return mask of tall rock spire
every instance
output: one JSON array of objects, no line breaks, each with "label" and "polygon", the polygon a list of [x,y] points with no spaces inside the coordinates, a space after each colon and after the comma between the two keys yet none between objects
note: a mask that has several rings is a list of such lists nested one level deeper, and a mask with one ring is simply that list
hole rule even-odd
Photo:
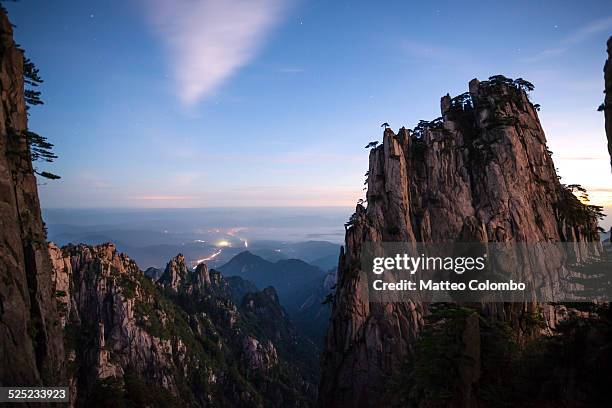
[{"label": "tall rock spire", "polygon": [[[360,267],[361,247],[368,242],[390,242],[399,241],[437,243],[461,241],[550,242],[597,240],[596,215],[576,199],[559,181],[535,107],[525,93],[533,86],[526,81],[495,76],[486,81],[471,80],[468,92],[452,99],[446,96],[441,101],[442,117],[430,122],[422,122],[413,130],[402,129],[396,134],[389,129],[384,130],[383,144],[371,150],[369,160],[367,208],[359,205],[347,231],[338,269],[338,280],[331,321],[322,358],[320,401],[323,407],[380,406],[385,382],[409,356],[415,340],[424,323],[423,316],[427,314],[427,306],[416,302],[375,303],[368,300]],[[499,312],[494,305],[489,305],[489,313],[512,316],[513,310]],[[578,217],[566,209],[577,207],[584,211],[584,217]]]}]

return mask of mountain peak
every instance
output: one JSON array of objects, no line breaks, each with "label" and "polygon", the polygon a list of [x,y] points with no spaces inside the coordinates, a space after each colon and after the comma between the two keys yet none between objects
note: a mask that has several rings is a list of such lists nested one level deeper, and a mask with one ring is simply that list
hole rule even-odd
[{"label": "mountain peak", "polygon": [[174,292],[178,291],[180,285],[186,281],[189,277],[190,272],[185,262],[185,259],[183,255],[179,253],[167,263],[165,270],[159,280],[159,283],[167,287],[171,288]]},{"label": "mountain peak", "polygon": [[248,250],[246,250],[239,253],[232,258],[229,262],[233,260],[237,260],[241,261],[248,260],[256,260],[265,262],[269,262],[263,258],[255,254],[254,254]]},{"label": "mountain peak", "polygon": [[[396,362],[409,357],[412,347],[411,339],[416,339],[425,323],[428,306],[420,303],[371,303],[361,294],[368,293],[367,282],[359,272],[363,244],[378,244],[382,242],[553,242],[598,240],[596,217],[586,209],[580,221],[565,209],[585,207],[559,182],[535,106],[526,94],[534,86],[523,79],[513,80],[497,74],[485,81],[471,80],[468,91],[455,97],[442,97],[442,117],[429,121],[420,121],[412,130],[402,129],[397,135],[389,129],[384,130],[383,143],[370,151],[367,184],[367,208],[359,205],[347,225],[345,253],[341,254],[337,279],[338,283],[322,366],[320,397],[321,406],[371,406],[384,393],[386,380],[396,372]],[[360,367],[364,375],[354,375],[354,367]],[[536,306],[525,304],[525,311]],[[504,318],[519,320],[515,315]],[[469,401],[461,404],[472,406]]]}]

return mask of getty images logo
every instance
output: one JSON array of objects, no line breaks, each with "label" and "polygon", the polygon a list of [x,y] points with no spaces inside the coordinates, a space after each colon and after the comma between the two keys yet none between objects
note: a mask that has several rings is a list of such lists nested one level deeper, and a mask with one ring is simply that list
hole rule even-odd
[{"label": "getty images logo", "polygon": [[453,257],[427,256],[423,254],[416,257],[405,254],[398,254],[391,257],[374,257],[373,262],[372,273],[379,275],[387,271],[396,271],[407,272],[412,275],[419,271],[428,271],[439,270],[452,271],[460,275],[467,271],[481,271],[485,269],[487,256],[486,253],[478,257]]}]

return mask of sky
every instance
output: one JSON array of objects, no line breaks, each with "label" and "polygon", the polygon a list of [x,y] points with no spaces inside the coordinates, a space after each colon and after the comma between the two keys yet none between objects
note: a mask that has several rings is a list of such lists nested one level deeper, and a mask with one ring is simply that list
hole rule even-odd
[{"label": "sky", "polygon": [[17,40],[40,69],[45,82],[41,88],[45,105],[31,109],[30,128],[51,140],[60,159],[44,168],[63,177],[40,186],[41,200],[45,208],[139,207],[351,206],[363,196],[362,185],[369,152],[363,148],[370,140],[380,140],[382,121],[396,129],[439,116],[440,96],[464,93],[471,78],[485,79],[494,74],[526,78],[537,86],[530,99],[542,106],[540,117],[563,182],[581,184],[589,189],[593,202],[612,207],[612,180],[606,148],[603,114],[595,110],[603,100],[603,68],[606,40],[612,33],[612,9],[608,1],[552,1],[460,2],[280,0],[130,0],[95,2],[56,0],[52,2],[24,0],[7,4]]}]

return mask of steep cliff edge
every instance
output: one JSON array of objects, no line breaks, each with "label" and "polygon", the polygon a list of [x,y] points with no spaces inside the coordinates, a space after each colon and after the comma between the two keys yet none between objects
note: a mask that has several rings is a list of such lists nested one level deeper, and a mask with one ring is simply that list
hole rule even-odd
[{"label": "steep cliff edge", "polygon": [[62,378],[63,357],[62,334],[56,310],[55,292],[51,280],[51,269],[37,191],[37,185],[24,132],[27,128],[27,117],[24,99],[23,53],[15,44],[12,37],[12,27],[4,11],[0,11],[0,249],[0,351],[2,355],[0,367],[0,385],[12,385],[33,386],[37,384],[58,384]]},{"label": "steep cliff edge", "polygon": [[[428,312],[427,305],[416,303],[374,303],[363,297],[363,274],[359,273],[362,247],[366,242],[389,242],[398,241],[440,243],[445,242],[553,242],[597,240],[597,208],[582,205],[567,188],[560,183],[537,114],[537,106],[530,102],[526,93],[533,85],[523,80],[512,81],[500,75],[481,82],[474,80],[469,83],[469,92],[452,99],[447,95],[441,99],[442,117],[430,122],[421,121],[413,130],[402,129],[396,134],[389,129],[385,130],[382,144],[370,151],[367,187],[367,209],[359,204],[347,227],[344,250],[341,254],[332,317],[322,360],[320,403],[324,407],[361,406],[379,406],[387,382],[410,355]],[[489,304],[484,307],[488,313],[517,327],[537,309],[537,305],[509,304]]]}]

